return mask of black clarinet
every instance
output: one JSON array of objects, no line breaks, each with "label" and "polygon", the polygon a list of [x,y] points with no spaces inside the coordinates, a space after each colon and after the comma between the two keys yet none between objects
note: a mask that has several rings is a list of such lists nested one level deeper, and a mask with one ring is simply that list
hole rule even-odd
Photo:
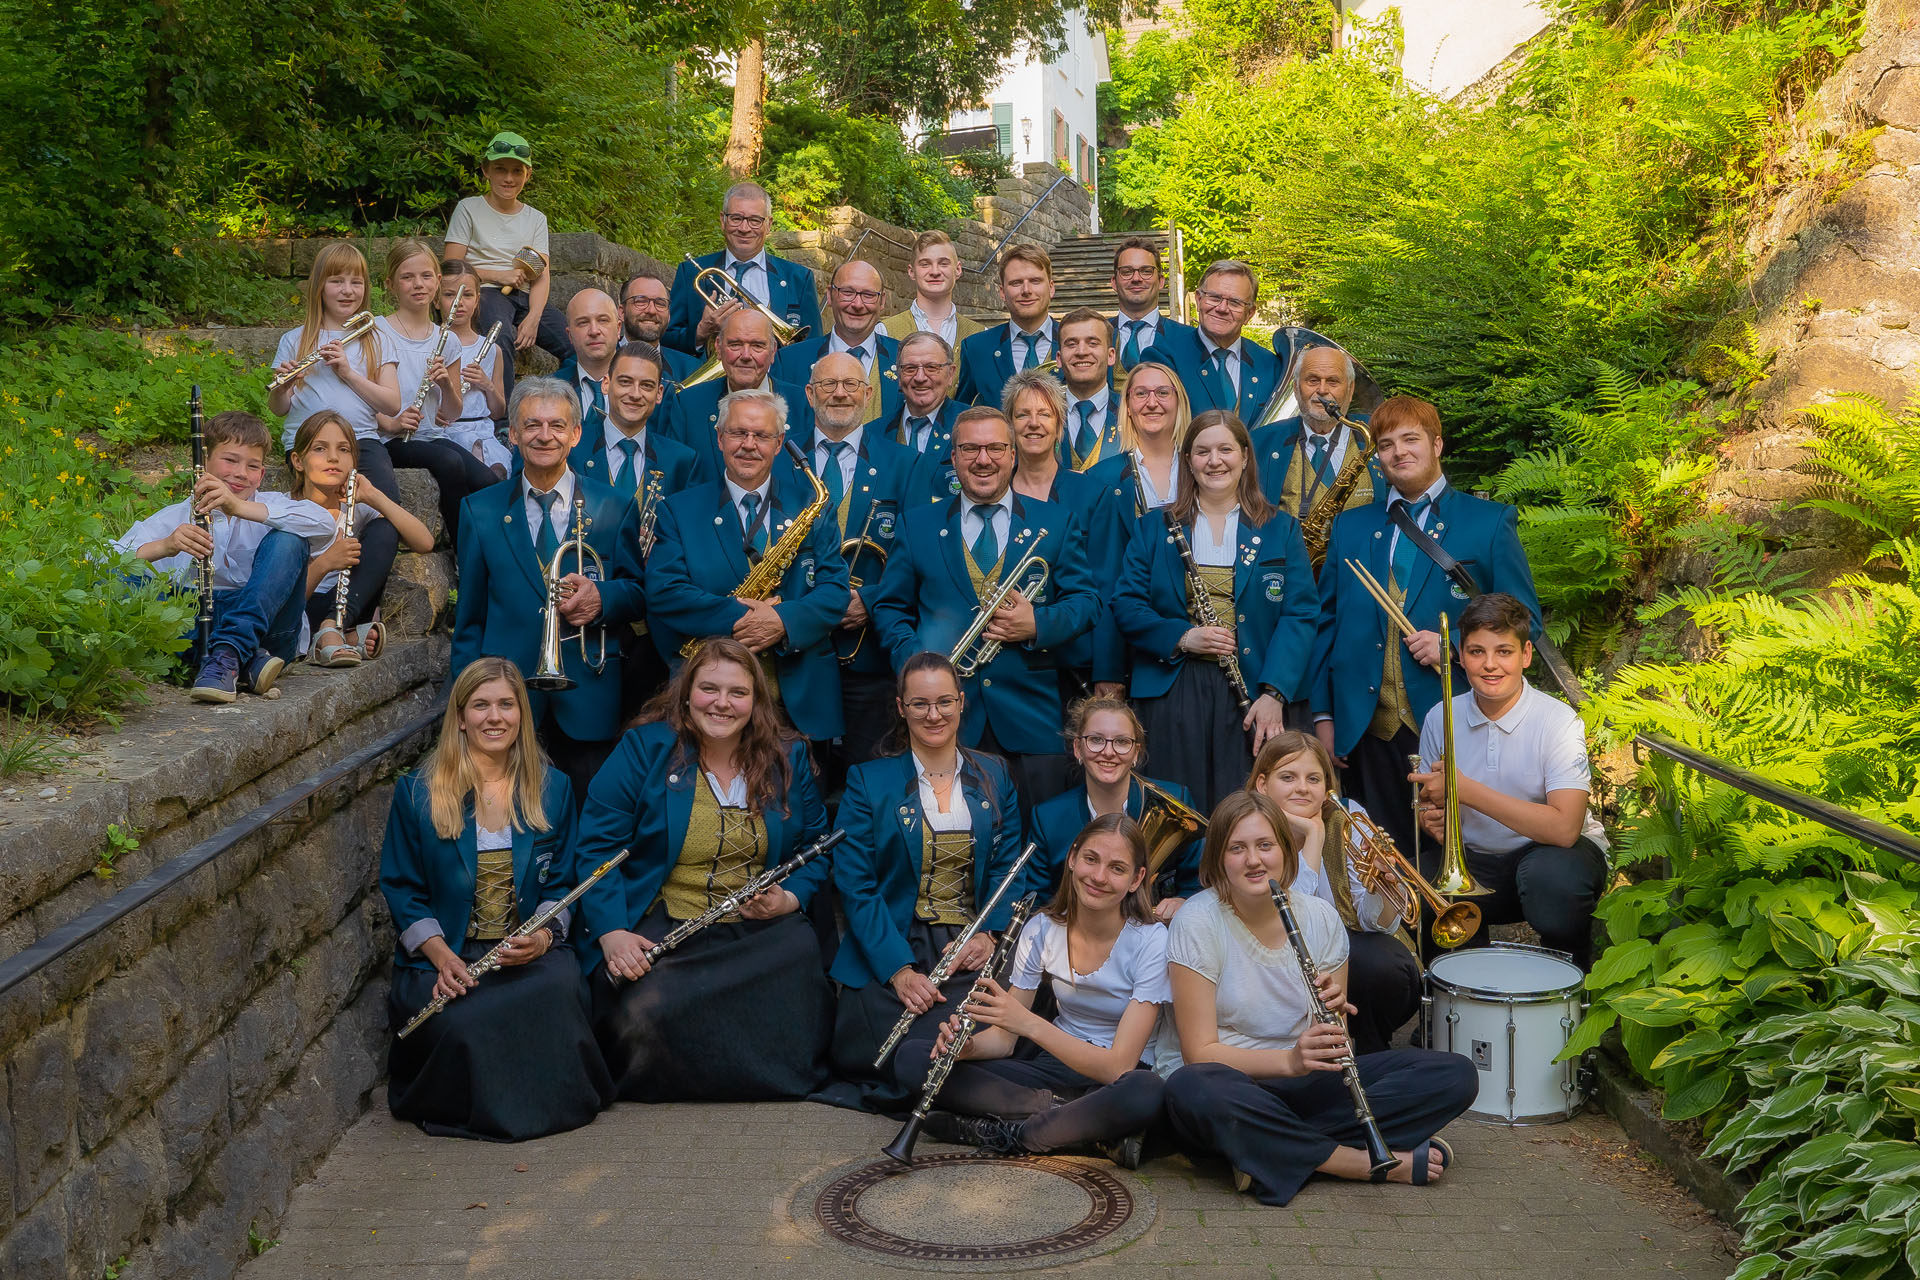
[{"label": "black clarinet", "polygon": [[[1183,527],[1170,508],[1162,508],[1169,532],[1185,570],[1188,586],[1200,624],[1207,627],[1224,628],[1225,624],[1218,616]],[[1218,660],[1233,690],[1242,717],[1251,709],[1252,697],[1236,653],[1229,653]]]},{"label": "black clarinet", "polygon": [[[194,490],[189,500],[189,515],[193,522],[212,536],[212,518],[210,513],[203,517],[197,512],[197,490],[206,468],[206,444],[201,389],[196,383],[190,392],[190,429]],[[204,664],[208,656],[214,619],[213,576],[212,551],[196,566],[197,604],[195,665]]]},{"label": "black clarinet", "polygon": [[[1381,1182],[1398,1162],[1391,1152],[1378,1126],[1362,1084],[1350,1046],[1340,1068],[1365,1136],[1372,1182]],[[1338,1024],[1339,1020],[1326,1006],[1316,986],[1318,973],[1293,917],[1287,892],[1277,881],[1269,879],[1269,890],[1287,934],[1289,943],[1301,965],[1316,1022]]]}]

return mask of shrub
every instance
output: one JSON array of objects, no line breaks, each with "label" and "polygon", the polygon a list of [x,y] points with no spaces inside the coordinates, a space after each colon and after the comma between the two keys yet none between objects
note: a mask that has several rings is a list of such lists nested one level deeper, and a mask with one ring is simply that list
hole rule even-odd
[{"label": "shrub", "polygon": [[[950,218],[970,215],[972,196],[991,182],[994,167],[973,156],[959,174],[946,158],[908,148],[896,125],[886,120],[863,118],[809,100],[769,102],[761,176],[774,195],[780,214],[792,225],[804,225],[814,209],[848,203],[874,216],[907,228],[939,227]],[[724,116],[717,122],[724,131]]]},{"label": "shrub", "polygon": [[191,385],[201,384],[207,414],[237,408],[267,417],[266,371],[246,366],[231,352],[168,335],[155,335],[150,346],[127,334],[70,323],[0,348],[0,407],[10,419],[8,437],[25,442],[53,440],[56,433],[93,436],[111,446],[124,447],[151,441],[185,441],[188,434],[188,402]]}]

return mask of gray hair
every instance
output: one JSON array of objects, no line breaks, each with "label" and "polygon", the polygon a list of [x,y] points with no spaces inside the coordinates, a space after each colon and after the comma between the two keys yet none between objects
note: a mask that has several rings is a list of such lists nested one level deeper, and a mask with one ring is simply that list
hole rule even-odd
[{"label": "gray hair", "polygon": [[1306,355],[1317,350],[1331,350],[1339,353],[1343,358],[1346,376],[1349,384],[1357,383],[1357,367],[1351,355],[1335,343],[1313,343],[1304,348],[1300,354],[1300,363],[1303,367]]},{"label": "gray hair", "polygon": [[716,433],[726,430],[735,407],[746,404],[759,404],[768,407],[773,413],[778,431],[784,436],[789,423],[789,409],[784,397],[773,391],[761,388],[749,388],[730,392],[720,399],[715,426]]},{"label": "gray hair", "polygon": [[580,405],[577,391],[562,380],[549,376],[533,376],[517,379],[508,406],[508,423],[518,424],[522,405],[529,401],[556,401],[566,403],[569,419],[576,427],[581,424]]},{"label": "gray hair", "polygon": [[909,345],[928,343],[936,344],[947,362],[952,362],[954,358],[954,348],[940,334],[926,330],[919,330],[900,340],[899,351],[902,356]]},{"label": "gray hair", "polygon": [[1037,392],[1045,398],[1054,415],[1057,429],[1064,430],[1066,426],[1067,404],[1067,390],[1054,374],[1035,368],[1014,373],[1004,385],[1001,400],[1002,412],[1011,420],[1017,403],[1021,396],[1030,391]]},{"label": "gray hair", "polygon": [[723,211],[737,196],[752,196],[757,198],[770,214],[772,202],[768,191],[759,183],[752,181],[739,181],[730,186],[725,193],[722,204]]},{"label": "gray hair", "polygon": [[1248,281],[1252,289],[1253,301],[1257,303],[1259,295],[1259,277],[1253,267],[1245,261],[1233,259],[1222,259],[1211,262],[1202,274],[1198,283],[1203,286],[1210,278],[1216,275],[1224,274],[1241,276]]}]

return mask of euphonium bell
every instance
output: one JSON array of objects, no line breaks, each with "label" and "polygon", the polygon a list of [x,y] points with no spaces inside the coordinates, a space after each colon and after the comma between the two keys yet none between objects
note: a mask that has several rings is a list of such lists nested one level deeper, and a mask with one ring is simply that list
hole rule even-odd
[{"label": "euphonium bell", "polygon": [[570,689],[577,683],[564,673],[561,657],[561,645],[578,638],[583,664],[596,675],[604,671],[607,659],[605,626],[600,627],[598,658],[589,658],[587,628],[584,624],[573,635],[561,636],[561,581],[565,577],[564,560],[570,549],[575,557],[574,573],[587,577],[586,564],[591,560],[595,581],[606,581],[605,567],[601,556],[587,542],[584,500],[576,494],[568,538],[559,545],[543,572],[547,594],[537,670],[525,679],[530,688],[553,691]]}]

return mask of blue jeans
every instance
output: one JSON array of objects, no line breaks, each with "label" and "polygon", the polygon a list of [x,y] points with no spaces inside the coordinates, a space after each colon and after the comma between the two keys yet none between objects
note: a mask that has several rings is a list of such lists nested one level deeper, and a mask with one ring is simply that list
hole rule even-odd
[{"label": "blue jeans", "polygon": [[239,588],[215,593],[214,618],[210,646],[227,645],[237,653],[243,668],[259,649],[290,662],[295,655],[306,596],[305,585],[309,555],[306,540],[283,530],[270,530],[258,547],[247,582]]}]

